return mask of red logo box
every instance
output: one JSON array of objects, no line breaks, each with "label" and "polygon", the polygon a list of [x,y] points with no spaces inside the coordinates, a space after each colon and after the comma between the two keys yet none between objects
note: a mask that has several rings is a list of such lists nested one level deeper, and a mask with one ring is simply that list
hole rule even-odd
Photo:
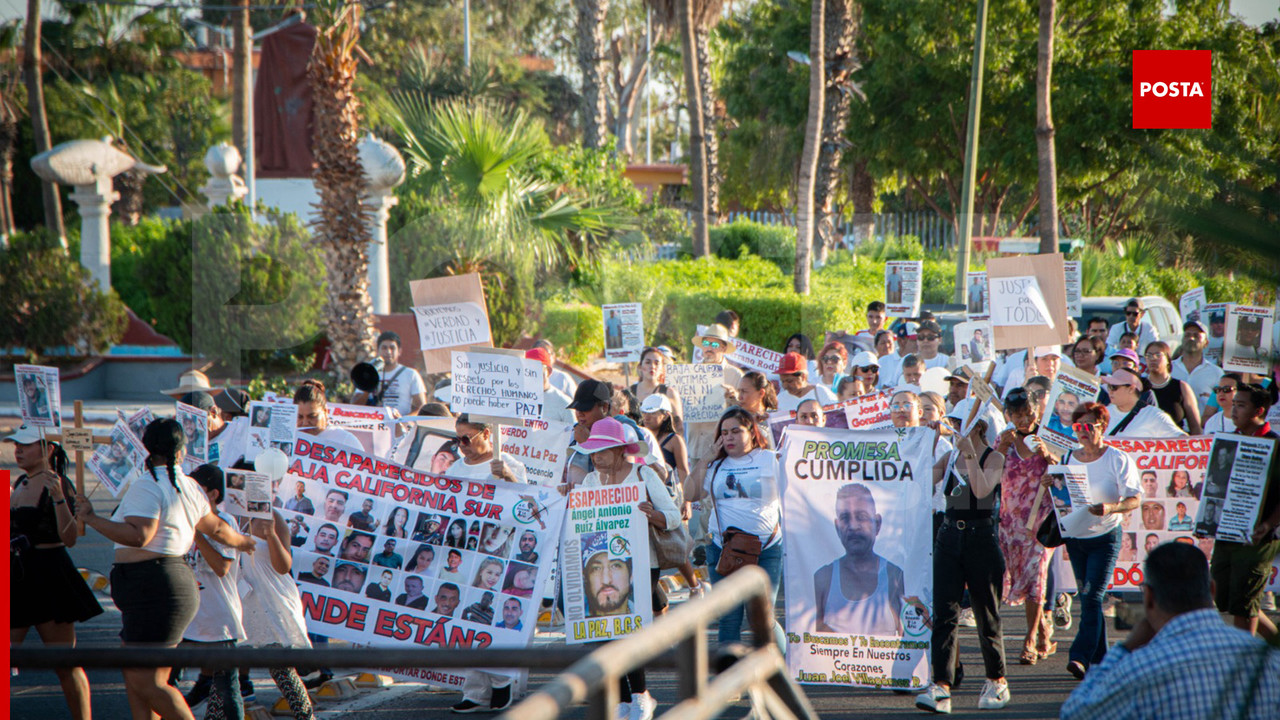
[{"label": "red logo box", "polygon": [[1211,129],[1212,115],[1212,50],[1134,50],[1133,55],[1133,129]]}]

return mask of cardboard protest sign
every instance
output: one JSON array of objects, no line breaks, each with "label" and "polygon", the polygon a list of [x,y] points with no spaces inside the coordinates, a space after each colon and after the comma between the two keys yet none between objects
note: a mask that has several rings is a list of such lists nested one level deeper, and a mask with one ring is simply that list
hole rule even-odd
[{"label": "cardboard protest sign", "polygon": [[239,517],[268,519],[272,517],[272,501],[274,497],[271,480],[266,474],[239,470],[228,470],[226,474],[226,493],[222,509],[234,516]]},{"label": "cardboard protest sign", "polygon": [[783,354],[769,349],[746,342],[739,338],[734,338],[735,351],[726,356],[727,360],[743,368],[760,372],[768,375],[775,374],[781,362]]},{"label": "cardboard protest sign", "polygon": [[1232,305],[1226,315],[1222,362],[1222,368],[1226,371],[1248,372],[1262,374],[1269,374],[1272,358],[1272,341],[1274,318],[1274,308],[1259,306]]},{"label": "cardboard protest sign", "polygon": [[1197,287],[1182,294],[1179,300],[1179,313],[1182,318],[1183,322],[1198,321],[1208,324],[1208,318],[1202,316],[1208,304],[1205,287]]},{"label": "cardboard protest sign", "polygon": [[524,465],[527,479],[538,484],[552,486],[558,485],[563,475],[569,446],[573,439],[573,426],[565,423],[556,423],[540,420],[525,420],[523,425],[502,425],[501,430],[501,451],[510,455]]},{"label": "cardboard protest sign", "polygon": [[450,371],[450,351],[463,350],[473,346],[493,346],[487,312],[487,305],[480,276],[474,273],[411,281],[410,289],[425,369],[430,374]]},{"label": "cardboard protest sign", "polygon": [[922,261],[886,261],[885,266],[885,291],[886,315],[898,317],[914,317],[919,314],[922,292]]},{"label": "cardboard protest sign", "polygon": [[382,406],[370,406],[334,403],[328,403],[329,425],[344,429],[352,433],[361,444],[365,451],[380,457],[387,457],[391,454],[393,434],[392,425],[393,417],[391,408]]},{"label": "cardboard protest sign", "polygon": [[1203,312],[1208,316],[1209,343],[1204,355],[1221,366],[1226,334],[1226,315],[1235,305],[1231,303],[1211,303],[1206,305]]},{"label": "cardboard protest sign", "polygon": [[[293,563],[309,632],[371,646],[456,648],[523,647],[530,642],[536,625],[541,581],[550,571],[565,512],[565,498],[552,488],[471,480],[429,474],[301,434],[296,441],[284,487],[300,482],[314,514],[283,511],[286,521],[305,534],[292,540]],[[462,674],[435,670],[395,668],[391,673],[454,689],[461,687]]]},{"label": "cardboard protest sign", "polygon": [[989,319],[989,287],[986,271],[968,271],[967,276],[967,295],[966,318],[971,321],[984,321]]},{"label": "cardboard protest sign", "polygon": [[144,465],[144,461],[148,454],[138,439],[123,420],[117,420],[111,431],[111,444],[98,446],[87,461],[89,468],[113,497],[118,497],[126,485]]},{"label": "cardboard protest sign", "polygon": [[1101,388],[1101,381],[1099,377],[1065,365],[1060,367],[1052,385],[1047,403],[1047,416],[1040,425],[1038,436],[1049,445],[1051,450],[1059,454],[1079,446],[1072,425],[1071,415],[1079,405],[1096,400]]},{"label": "cardboard protest sign", "polygon": [[519,352],[474,348],[466,351],[452,351],[452,371],[451,408],[457,413],[470,413],[482,422],[501,422],[513,420],[540,419],[543,396],[543,366],[538,361],[526,359]]},{"label": "cardboard protest sign", "polygon": [[1088,527],[1094,520],[1088,508],[1092,503],[1087,467],[1080,465],[1050,465],[1046,472],[1053,478],[1049,493],[1060,530],[1064,536],[1071,536]]},{"label": "cardboard protest sign", "polygon": [[208,412],[181,402],[176,402],[175,417],[181,425],[185,438],[185,454],[182,465],[185,472],[190,472],[201,465],[208,462]]},{"label": "cardboard protest sign", "polygon": [[1080,261],[1064,261],[1064,275],[1066,299],[1066,313],[1073,318],[1082,315],[1082,286],[1081,265]]},{"label": "cardboard protest sign", "polygon": [[990,297],[991,322],[994,336],[994,349],[999,350],[1045,345],[1063,345],[1068,339],[1065,279],[1062,254],[1042,254],[1040,255],[989,259],[987,263]]},{"label": "cardboard protest sign", "polygon": [[618,485],[582,487],[569,492],[569,517],[565,520],[560,556],[565,602],[566,644],[613,640],[639,631],[652,622],[652,597],[649,572],[650,562],[647,518],[638,506],[646,500],[644,484],[632,482]]},{"label": "cardboard protest sign", "polygon": [[716,364],[673,364],[667,367],[667,384],[675,388],[681,400],[685,423],[704,422],[713,422],[719,419],[725,408],[725,399],[723,387],[723,366]]},{"label": "cardboard protest sign", "polygon": [[[932,444],[935,433],[927,428],[863,431],[791,427],[779,466],[786,479],[783,530],[786,546],[805,550],[785,555],[787,662],[789,674],[797,683],[917,689],[929,684],[933,596],[932,549]],[[848,587],[881,587],[885,589],[864,598],[847,598]]]},{"label": "cardboard protest sign", "polygon": [[954,355],[957,366],[985,362],[995,358],[992,329],[989,321],[968,321],[955,324],[953,328],[955,354]]},{"label": "cardboard protest sign", "polygon": [[880,391],[861,396],[852,400],[842,403],[848,428],[858,430],[877,430],[891,427],[892,423],[889,408],[892,396],[892,391]]},{"label": "cardboard protest sign", "polygon": [[1275,460],[1275,439],[1220,433],[1214,436],[1195,526],[1195,533],[1240,543],[1250,543],[1258,519],[1271,467]]},{"label": "cardboard protest sign", "polygon": [[607,360],[622,362],[634,362],[640,360],[640,354],[645,346],[645,339],[643,323],[643,308],[641,303],[619,303],[602,305],[602,311],[604,330],[604,355]]},{"label": "cardboard protest sign", "polygon": [[57,428],[61,426],[60,413],[60,379],[58,369],[54,367],[20,364],[14,367],[20,409],[24,426],[45,428]]},{"label": "cardboard protest sign", "polygon": [[288,454],[292,451],[294,438],[297,433],[297,409],[292,403],[253,401],[248,406],[249,424],[243,454],[246,461],[253,462],[261,451],[269,447],[275,447]]}]

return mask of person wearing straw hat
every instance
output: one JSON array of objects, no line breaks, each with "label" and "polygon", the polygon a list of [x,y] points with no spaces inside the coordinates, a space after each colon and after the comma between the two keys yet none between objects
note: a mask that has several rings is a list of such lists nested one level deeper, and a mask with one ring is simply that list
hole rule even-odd
[{"label": "person wearing straw hat", "polygon": [[193,369],[180,375],[178,387],[162,390],[160,392],[176,400],[189,393],[201,391],[213,396],[222,392],[222,388],[216,388],[211,385],[208,377],[205,373]]}]

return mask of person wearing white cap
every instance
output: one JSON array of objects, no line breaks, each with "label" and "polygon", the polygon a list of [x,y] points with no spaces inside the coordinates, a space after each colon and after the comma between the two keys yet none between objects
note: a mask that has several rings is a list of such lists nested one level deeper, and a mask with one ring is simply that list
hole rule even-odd
[{"label": "person wearing white cap", "polygon": [[873,392],[880,384],[880,359],[873,352],[863,351],[854,355],[850,362],[850,372],[860,380],[864,392]]},{"label": "person wearing white cap", "polygon": [[1187,435],[1168,414],[1153,405],[1139,403],[1139,396],[1142,391],[1142,379],[1129,370],[1116,370],[1111,375],[1103,376],[1102,380],[1108,387],[1111,403],[1108,407],[1109,420],[1105,435],[1120,437],[1161,438],[1182,436]]}]

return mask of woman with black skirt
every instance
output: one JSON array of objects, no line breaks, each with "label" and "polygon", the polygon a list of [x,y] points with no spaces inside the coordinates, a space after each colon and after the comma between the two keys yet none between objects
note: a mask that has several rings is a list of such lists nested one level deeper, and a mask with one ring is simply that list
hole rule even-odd
[{"label": "woman with black skirt", "polygon": [[[200,485],[180,471],[185,441],[182,426],[171,417],[152,421],[143,433],[143,444],[149,453],[146,463],[148,473],[137,477],[128,487],[111,519],[96,515],[88,499],[78,495],[76,517],[115,543],[115,563],[110,575],[112,597],[121,612],[123,625],[121,636],[125,645],[175,647],[198,609],[198,590],[192,570],[185,560],[197,530],[223,544],[251,554],[256,547],[253,539],[239,534],[213,512]],[[190,720],[192,715],[179,690],[167,684],[170,668],[123,668],[126,691],[134,720],[149,720],[153,712],[166,719]]]},{"label": "woman with black skirt", "polygon": [[[15,444],[15,462],[23,472],[13,487],[11,497],[11,643],[20,646],[33,625],[46,646],[75,647],[74,623],[86,621],[104,612],[79,572],[66,549],[76,544],[78,536],[74,515],[74,487],[65,474],[67,456],[59,445],[43,440],[39,429],[24,426],[4,440]],[[88,720],[91,716],[90,689],[85,672],[79,667],[55,670],[74,720]]]}]

